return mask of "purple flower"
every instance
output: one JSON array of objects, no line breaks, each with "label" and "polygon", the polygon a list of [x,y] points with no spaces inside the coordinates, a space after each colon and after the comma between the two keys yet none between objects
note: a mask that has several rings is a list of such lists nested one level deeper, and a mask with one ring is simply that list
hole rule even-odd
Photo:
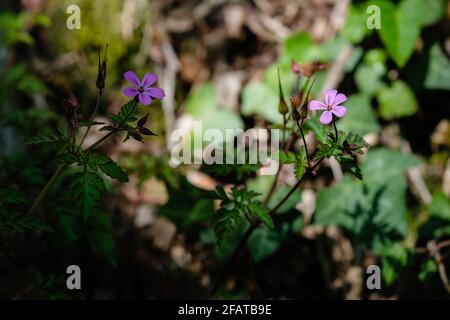
[{"label": "purple flower", "polygon": [[127,87],[123,89],[123,93],[125,96],[132,97],[138,96],[139,102],[144,105],[149,105],[153,99],[162,99],[165,95],[164,90],[160,88],[156,87],[151,87],[151,85],[155,83],[158,78],[155,74],[151,73],[146,73],[141,82],[136,74],[132,71],[128,71],[124,73],[124,78],[132,84],[132,87]]},{"label": "purple flower", "polygon": [[333,116],[334,115],[338,117],[343,117],[346,113],[347,110],[346,107],[339,105],[347,100],[346,94],[339,93],[334,89],[330,89],[325,92],[325,103],[317,100],[312,100],[309,106],[310,110],[326,110],[322,114],[320,118],[320,122],[326,125],[332,122]]}]

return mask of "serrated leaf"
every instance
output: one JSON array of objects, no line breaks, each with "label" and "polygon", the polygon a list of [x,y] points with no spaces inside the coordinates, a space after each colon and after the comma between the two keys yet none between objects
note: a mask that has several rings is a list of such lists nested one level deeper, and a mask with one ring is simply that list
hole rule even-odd
[{"label": "serrated leaf", "polygon": [[82,211],[84,219],[88,219],[92,212],[94,206],[100,199],[105,189],[104,183],[101,177],[97,173],[88,171],[84,171],[76,174],[72,186],[72,190],[74,195],[78,202],[78,204]]},{"label": "serrated leaf", "polygon": [[213,219],[212,224],[213,228],[217,241],[218,247],[224,247],[227,245],[240,224],[243,223],[244,219],[240,213],[239,210],[235,209],[229,210],[225,208],[221,208],[213,215]]},{"label": "serrated leaf", "polygon": [[109,157],[101,154],[94,153],[89,156],[88,164],[93,166],[99,169],[108,176],[119,181],[124,182],[128,182],[128,177],[127,173],[123,171],[121,167]]},{"label": "serrated leaf", "polygon": [[118,114],[111,114],[110,116],[113,121],[117,123],[120,127],[124,127],[125,126],[129,123],[137,120],[138,114],[139,114],[139,110],[137,106],[137,102],[133,99],[132,99],[122,106],[121,109]]},{"label": "serrated leaf", "polygon": [[60,142],[61,140],[62,139],[58,136],[53,134],[40,134],[30,139],[25,143],[28,145],[34,145],[47,143],[51,143]]},{"label": "serrated leaf", "polygon": [[261,202],[257,201],[258,202],[254,202],[249,205],[249,208],[252,214],[255,216],[268,227],[273,228],[274,224],[272,219],[264,205]]}]

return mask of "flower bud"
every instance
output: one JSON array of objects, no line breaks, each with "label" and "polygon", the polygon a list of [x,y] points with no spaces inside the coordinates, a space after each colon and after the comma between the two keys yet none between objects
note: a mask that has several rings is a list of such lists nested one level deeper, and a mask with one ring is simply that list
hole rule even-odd
[{"label": "flower bud", "polygon": [[74,111],[78,109],[78,101],[75,95],[71,94],[68,99],[63,99],[63,106],[66,111]]},{"label": "flower bud", "polygon": [[280,75],[279,67],[278,69],[278,76],[279,94],[279,102],[278,111],[282,114],[284,115],[288,113],[289,111],[286,101],[284,99],[284,95],[282,89]]},{"label": "flower bud", "polygon": [[299,122],[302,119],[300,114],[299,111],[295,108],[293,108],[292,111],[292,117],[295,122]]},{"label": "flower bud", "polygon": [[291,61],[291,70],[295,76],[296,75],[298,78],[301,74],[301,68],[298,62],[293,59]]},{"label": "flower bud", "polygon": [[100,90],[104,89],[105,87],[106,73],[107,66],[106,55],[108,47],[108,45],[107,44],[104,55],[103,60],[101,59],[100,54],[100,49],[98,52],[98,70],[96,82],[96,87]]},{"label": "flower bud", "polygon": [[324,63],[322,63],[318,61],[314,61],[314,62],[304,65],[301,66],[302,73],[305,77],[309,77],[311,76],[318,71],[324,69],[328,66]]},{"label": "flower bud", "polygon": [[296,94],[298,95],[292,96],[290,98],[291,105],[293,109],[297,109],[300,105],[302,100],[300,94]]},{"label": "flower bud", "polygon": [[278,109],[279,112],[284,115],[285,114],[287,114],[289,110],[287,104],[283,98],[281,96],[280,99]]}]

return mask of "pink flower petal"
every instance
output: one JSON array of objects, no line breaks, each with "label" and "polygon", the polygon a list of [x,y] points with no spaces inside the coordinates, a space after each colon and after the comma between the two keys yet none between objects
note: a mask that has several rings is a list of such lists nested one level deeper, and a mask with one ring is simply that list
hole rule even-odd
[{"label": "pink flower petal", "polygon": [[141,85],[145,88],[153,84],[157,81],[158,78],[157,75],[156,75],[152,73],[146,73],[142,81]]},{"label": "pink flower petal", "polygon": [[332,111],[332,113],[338,117],[342,117],[346,114],[347,110],[346,107],[337,105],[338,106],[333,106]]},{"label": "pink flower petal", "polygon": [[140,81],[136,74],[132,71],[128,71],[124,73],[124,78],[131,83],[137,87],[141,86],[140,85]]},{"label": "pink flower petal", "polygon": [[324,111],[320,118],[320,122],[323,124],[327,125],[327,124],[331,123],[332,119],[332,112],[330,111]]},{"label": "pink flower petal", "polygon": [[330,89],[325,92],[325,104],[328,105],[332,105],[334,101],[337,94],[337,90],[333,89]]},{"label": "pink flower petal", "polygon": [[165,95],[164,90],[160,88],[154,87],[152,88],[148,88],[144,90],[145,94],[147,94],[152,97],[158,99],[162,99]]},{"label": "pink flower petal", "polygon": [[139,96],[139,100],[142,105],[148,105],[152,102],[152,98],[148,95],[143,93],[140,93]]},{"label": "pink flower petal", "polygon": [[338,94],[337,94],[333,102],[333,105],[339,105],[346,101],[347,100],[347,96],[344,94],[340,93]]},{"label": "pink flower petal", "polygon": [[327,109],[326,105],[322,102],[317,100],[313,100],[310,102],[309,109],[312,110],[325,110]]},{"label": "pink flower petal", "polygon": [[133,87],[127,87],[123,89],[123,93],[124,95],[129,97],[133,97],[137,95],[139,93],[137,89]]}]

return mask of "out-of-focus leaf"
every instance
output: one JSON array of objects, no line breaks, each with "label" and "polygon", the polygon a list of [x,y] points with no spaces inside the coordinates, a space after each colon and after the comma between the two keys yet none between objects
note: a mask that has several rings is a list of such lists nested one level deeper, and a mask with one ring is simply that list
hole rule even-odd
[{"label": "out-of-focus leaf", "polygon": [[426,261],[421,264],[419,274],[419,279],[422,281],[428,281],[432,276],[436,275],[437,271],[437,267],[435,261],[431,258],[427,258]]},{"label": "out-of-focus leaf", "polygon": [[433,89],[450,90],[450,61],[446,55],[443,52],[439,44],[437,43],[431,47],[427,73],[426,76],[424,86],[429,89]]},{"label": "out-of-focus leaf", "polygon": [[380,114],[384,119],[389,120],[409,116],[415,114],[418,108],[417,102],[414,94],[407,84],[400,80],[397,80],[393,82],[391,87],[384,87],[379,93],[377,97],[380,106],[379,107]]},{"label": "out-of-focus leaf", "polygon": [[383,273],[382,271],[383,278],[385,282],[388,286],[392,285],[398,277],[400,273],[408,264],[410,255],[408,250],[399,243],[395,243],[385,247],[381,256],[382,266]]},{"label": "out-of-focus leaf", "polygon": [[428,206],[428,210],[429,216],[427,221],[420,227],[419,232],[420,238],[427,239],[433,238],[434,239],[438,239],[441,237],[450,235],[450,200],[444,194],[440,193],[433,194],[433,199],[432,203]]},{"label": "out-of-focus leaf", "polygon": [[378,30],[382,41],[391,57],[399,67],[403,67],[409,59],[413,52],[416,42],[420,35],[421,19],[421,11],[417,9],[421,7],[422,0],[402,0],[397,7],[391,2],[384,0],[370,2],[371,4],[378,5],[380,8],[381,28]]},{"label": "out-of-focus leaf", "polygon": [[406,221],[406,181],[403,171],[407,168],[420,164],[420,160],[414,156],[406,155],[386,149],[381,148],[370,150],[362,166],[364,181],[360,182],[354,180],[347,176],[340,182],[334,186],[320,191],[318,195],[316,210],[314,217],[314,223],[324,225],[337,225],[351,234],[356,243],[364,245],[370,248],[376,253],[381,253],[386,245],[405,236],[407,228]]},{"label": "out-of-focus leaf", "polygon": [[349,97],[348,101],[345,102],[345,106],[347,107],[347,114],[342,119],[337,122],[337,126],[339,130],[356,133],[362,135],[373,132],[377,132],[380,130],[380,126],[377,120],[374,112],[371,105],[369,96],[362,94],[357,94]]},{"label": "out-of-focus leaf", "polygon": [[279,124],[283,122],[283,117],[278,111],[278,105],[279,99],[277,93],[270,88],[269,86],[262,82],[252,82],[245,86],[242,95],[242,113],[247,116],[258,115],[264,118],[264,119],[273,123]]},{"label": "out-of-focus leaf", "polygon": [[365,11],[365,6],[358,6],[352,5],[349,10],[346,22],[341,32],[343,36],[353,43],[358,43],[362,41],[368,32],[370,32],[366,25],[367,15]]},{"label": "out-of-focus leaf", "polygon": [[95,153],[92,153],[89,158],[89,164],[99,169],[108,176],[119,181],[124,182],[128,182],[128,176],[119,165],[116,164],[112,159],[107,156]]}]

